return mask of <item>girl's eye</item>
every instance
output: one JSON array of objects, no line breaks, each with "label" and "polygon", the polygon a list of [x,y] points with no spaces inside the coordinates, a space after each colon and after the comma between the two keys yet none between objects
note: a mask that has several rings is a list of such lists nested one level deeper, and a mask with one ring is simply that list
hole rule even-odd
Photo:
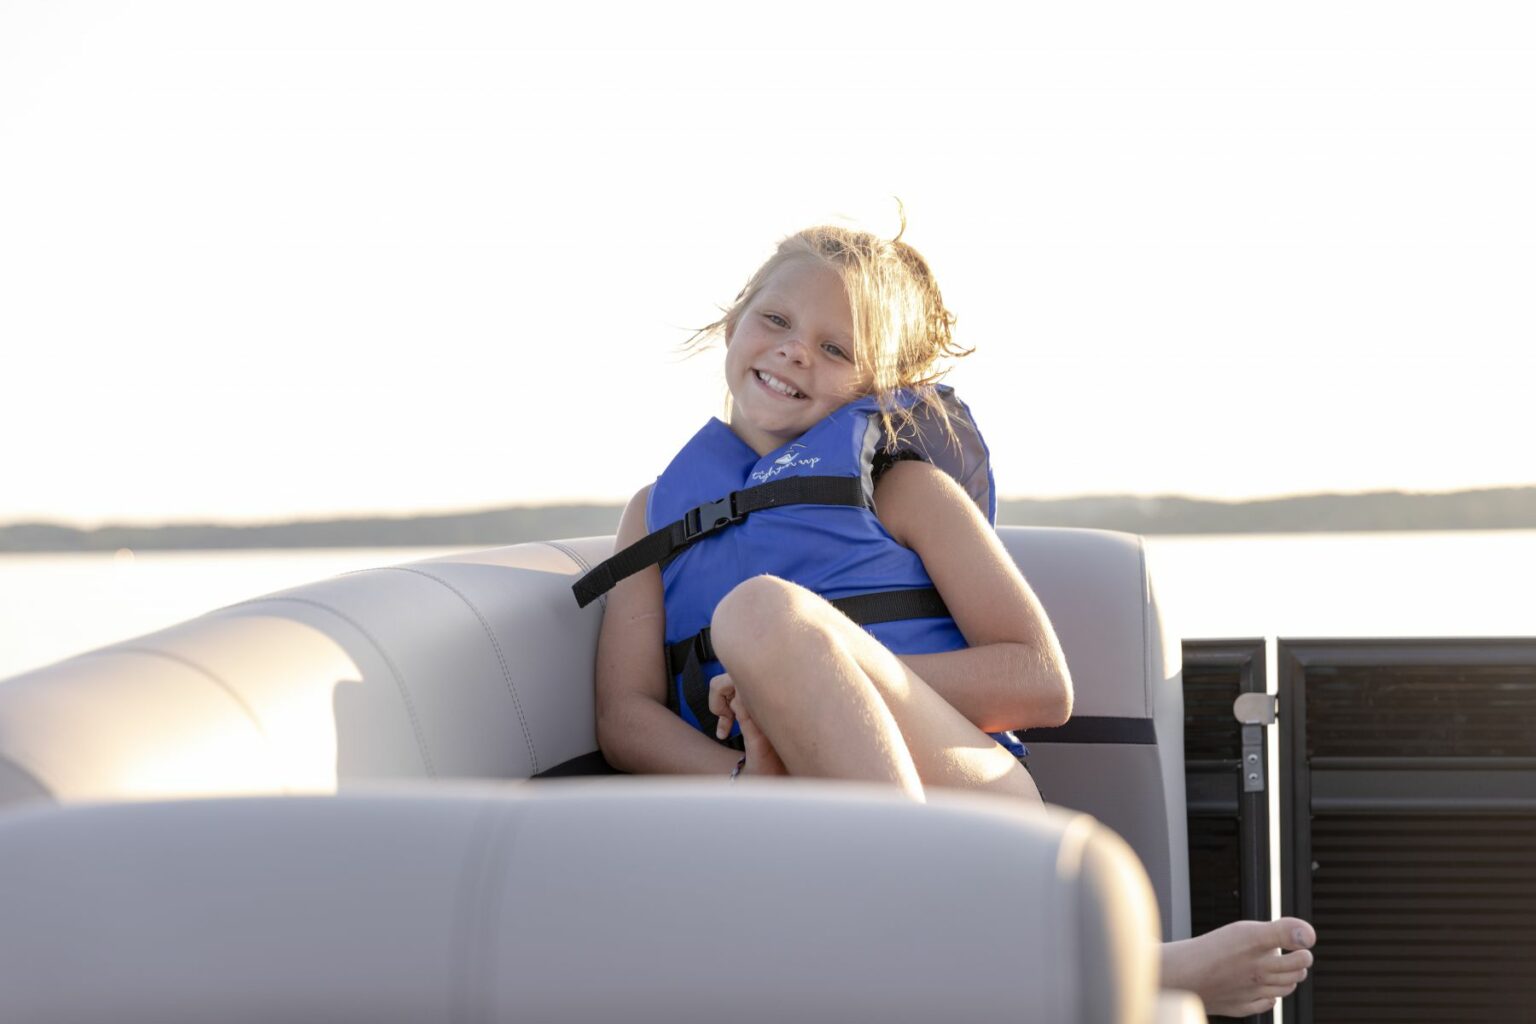
[{"label": "girl's eye", "polygon": [[835,358],[847,361],[849,358],[845,351],[839,346],[833,343],[824,343],[823,349]]},{"label": "girl's eye", "polygon": [[777,313],[765,313],[764,317],[777,326],[784,327],[788,327],[788,321]]}]

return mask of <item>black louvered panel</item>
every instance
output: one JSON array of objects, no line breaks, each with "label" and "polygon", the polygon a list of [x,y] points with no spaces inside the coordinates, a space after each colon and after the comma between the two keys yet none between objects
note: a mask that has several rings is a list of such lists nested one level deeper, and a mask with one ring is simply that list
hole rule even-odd
[{"label": "black louvered panel", "polygon": [[[1264,692],[1265,643],[1261,638],[1230,640],[1190,640],[1183,644],[1184,734],[1192,933],[1198,935],[1243,918],[1267,919],[1269,915],[1267,854],[1268,850],[1267,794],[1261,789],[1244,791],[1243,731],[1234,714],[1234,703],[1243,692]],[[1272,1013],[1245,1018],[1249,1024],[1270,1024]]]},{"label": "black louvered panel", "polygon": [[1312,821],[1312,914],[1320,939],[1312,977],[1314,1020],[1321,1022],[1479,1022],[1536,1020],[1536,813],[1478,816],[1457,814],[1404,816],[1319,814]]},{"label": "black louvered panel", "polygon": [[1282,911],[1310,916],[1319,932],[1316,967],[1287,1014],[1287,1022],[1536,1021],[1536,638],[1278,641],[1282,773]]},{"label": "black louvered panel", "polygon": [[1241,692],[1240,673],[1237,668],[1226,665],[1200,665],[1187,658],[1183,675],[1185,754],[1187,761],[1234,761],[1239,757],[1241,742],[1240,727],[1233,714],[1233,702]]},{"label": "black louvered panel", "polygon": [[1191,815],[1189,823],[1189,866],[1191,881],[1191,914],[1192,934],[1198,935],[1241,918],[1240,877],[1238,821],[1234,815],[1224,817],[1199,817]]},{"label": "black louvered panel", "polygon": [[1238,822],[1237,777],[1240,753],[1240,732],[1231,707],[1240,690],[1240,671],[1230,664],[1199,664],[1194,653],[1186,651],[1184,673],[1184,728],[1192,934],[1198,934],[1242,917],[1239,893],[1240,853]]},{"label": "black louvered panel", "polygon": [[1528,666],[1428,666],[1310,666],[1306,673],[1307,757],[1522,757],[1536,752],[1536,671]]}]

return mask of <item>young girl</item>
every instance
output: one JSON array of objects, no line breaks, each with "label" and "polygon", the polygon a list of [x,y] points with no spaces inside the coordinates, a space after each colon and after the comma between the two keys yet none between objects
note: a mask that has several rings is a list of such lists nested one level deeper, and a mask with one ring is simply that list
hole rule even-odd
[{"label": "young girl", "polygon": [[[577,586],[583,604],[611,587],[600,636],[596,671],[598,740],[608,762],[624,771],[715,774],[733,779],[789,775],[886,782],[921,801],[928,786],[960,787],[1041,802],[1009,729],[1061,725],[1071,714],[1072,688],[1064,657],[1043,609],[990,526],[995,505],[984,448],[964,406],[939,381],[947,359],[967,354],[951,338],[953,321],[925,260],[907,244],[837,227],[816,227],[791,235],[754,275],[721,320],[699,335],[723,334],[730,425],[712,420],[624,511],[613,558]],[[1277,946],[1311,946],[1310,927],[1290,921],[1244,922],[1164,948],[1164,985],[1199,991],[1214,1012],[1246,1013],[1295,987],[1311,960],[1306,951],[1279,956]]]},{"label": "young girl", "polygon": [[[927,784],[985,789],[1039,802],[1038,793],[1015,753],[986,733],[1067,720],[1072,689],[1061,650],[1041,607],[976,504],[950,475],[922,458],[898,458],[880,472],[864,458],[920,452],[930,459],[959,444],[951,417],[964,409],[934,386],[939,360],[957,352],[941,297],[924,260],[906,244],[838,228],[814,228],[788,238],[749,283],[718,325],[725,335],[731,425],[708,424],[660,478],[630,501],[616,543],[621,551],[705,502],[761,482],[782,488],[795,481],[848,481],[854,505],[786,501],[667,555],[666,570],[648,567],[616,584],[605,613],[597,666],[598,736],[609,763],[628,771],[801,775],[890,782],[920,800]],[[922,619],[904,617],[863,630],[826,599],[872,592],[911,594],[932,588],[943,603]],[[706,700],[686,700],[681,679],[669,679],[659,652],[696,636],[706,626],[714,655],[693,676],[710,675]],[[715,741],[739,730],[743,754]],[[990,476],[969,466],[985,492]]]}]

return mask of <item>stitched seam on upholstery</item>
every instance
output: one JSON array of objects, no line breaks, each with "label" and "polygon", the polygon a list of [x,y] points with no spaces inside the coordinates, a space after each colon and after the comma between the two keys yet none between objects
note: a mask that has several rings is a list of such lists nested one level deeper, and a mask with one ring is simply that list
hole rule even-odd
[{"label": "stitched seam on upholstery", "polygon": [[230,606],[230,609],[251,607],[258,604],[287,602],[303,604],[335,615],[359,632],[374,648],[385,663],[395,681],[397,689],[406,708],[424,768],[429,778],[437,777],[421,725],[408,688],[399,670],[382,645],[368,630],[353,618],[333,607],[311,599],[287,596],[273,596],[254,599]]},{"label": "stitched seam on upholstery", "polygon": [[454,901],[449,953],[450,982],[447,993],[448,1003],[445,1018],[450,1024],[472,1024],[476,1017],[473,984],[477,971],[475,962],[474,928],[468,924],[479,908],[478,898],[487,861],[486,822],[490,812],[488,806],[482,805],[475,817],[457,876],[459,881]]},{"label": "stitched seam on upholstery", "polygon": [[519,695],[502,648],[488,621],[475,604],[461,591],[443,578],[410,566],[393,566],[388,570],[412,573],[437,582],[458,597],[472,612],[480,623],[497,656],[504,682],[511,697],[530,757],[532,775],[539,771],[539,761],[530,728],[520,702]]},{"label": "stitched seam on upholstery", "polygon": [[583,572],[590,570],[592,565],[574,549],[565,544],[558,541],[541,541],[537,542],[557,549],[575,561]]},{"label": "stitched seam on upholstery", "polygon": [[514,855],[534,809],[526,806],[517,814],[513,814],[511,808],[503,806],[502,811],[508,818],[498,831],[491,864],[494,873],[488,893],[487,905],[497,910],[487,921],[480,945],[489,954],[483,959],[485,1004],[490,1011],[488,1020],[493,1023],[507,1020],[517,1015],[510,1008],[504,1011],[500,1004],[499,996],[502,989],[497,983],[506,953],[501,950],[503,914],[501,908],[509,878],[517,866]]},{"label": "stitched seam on upholstery", "polygon": [[255,709],[225,680],[209,669],[179,654],[150,647],[130,645],[119,645],[95,651],[87,652],[86,656],[106,654],[135,654],[166,659],[190,669],[210,681],[230,698],[252,723],[263,740],[272,763],[279,789],[285,793],[290,790],[286,783],[286,767]]},{"label": "stitched seam on upholstery", "polygon": [[[581,576],[592,569],[592,564],[582,556],[574,549],[558,541],[540,541],[539,543],[555,548],[574,561],[579,568]],[[598,596],[599,606],[606,610],[607,592]]]},{"label": "stitched seam on upholstery", "polygon": [[1141,606],[1143,642],[1144,684],[1143,690],[1144,700],[1144,712],[1148,718],[1156,722],[1153,705],[1154,668],[1152,664],[1153,651],[1150,608],[1152,596],[1150,580],[1147,567],[1144,539],[1138,536],[1137,541],[1140,576],[1140,584],[1143,590],[1143,598]]},{"label": "stitched seam on upholstery", "polygon": [[508,852],[518,831],[519,818],[504,802],[487,800],[478,815],[466,854],[456,906],[455,951],[460,977],[451,995],[450,1020],[456,1024],[475,1024],[502,1020],[495,1006],[501,957],[499,946],[505,884],[511,866]]},{"label": "stitched seam on upholstery", "polygon": [[53,788],[43,783],[42,779],[8,755],[0,755],[0,767],[6,767],[17,776],[35,786],[43,798],[57,804],[61,802],[59,797]]},{"label": "stitched seam on upholstery", "polygon": [[232,699],[250,720],[265,741],[270,744],[271,738],[256,712],[234,688],[212,671],[184,656],[150,647],[122,645],[87,652],[83,657],[130,653],[163,658],[180,664],[205,677]]}]

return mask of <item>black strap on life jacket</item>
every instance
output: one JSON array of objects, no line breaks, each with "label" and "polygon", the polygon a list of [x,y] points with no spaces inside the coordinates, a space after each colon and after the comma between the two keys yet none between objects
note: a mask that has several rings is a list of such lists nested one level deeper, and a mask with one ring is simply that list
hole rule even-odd
[{"label": "black strap on life jacket", "polygon": [[[704,676],[702,664],[717,660],[710,638],[710,631],[707,627],[693,636],[669,645],[666,652],[669,674],[668,705],[674,712],[678,712],[679,687],[672,681],[681,674],[681,696],[709,736],[713,737],[718,719],[708,708],[709,681]],[[907,619],[948,617],[950,612],[936,589],[930,587],[880,591],[832,600],[831,604],[860,626]]]},{"label": "black strap on life jacket", "polygon": [[721,499],[689,509],[682,518],[655,531],[594,567],[572,586],[579,607],[584,607],[612,588],[618,582],[652,565],[663,564],[678,552],[711,533],[742,521],[753,511],[795,504],[837,505],[862,507],[866,505],[863,481],[858,477],[824,476],[797,476],[732,492]]}]

